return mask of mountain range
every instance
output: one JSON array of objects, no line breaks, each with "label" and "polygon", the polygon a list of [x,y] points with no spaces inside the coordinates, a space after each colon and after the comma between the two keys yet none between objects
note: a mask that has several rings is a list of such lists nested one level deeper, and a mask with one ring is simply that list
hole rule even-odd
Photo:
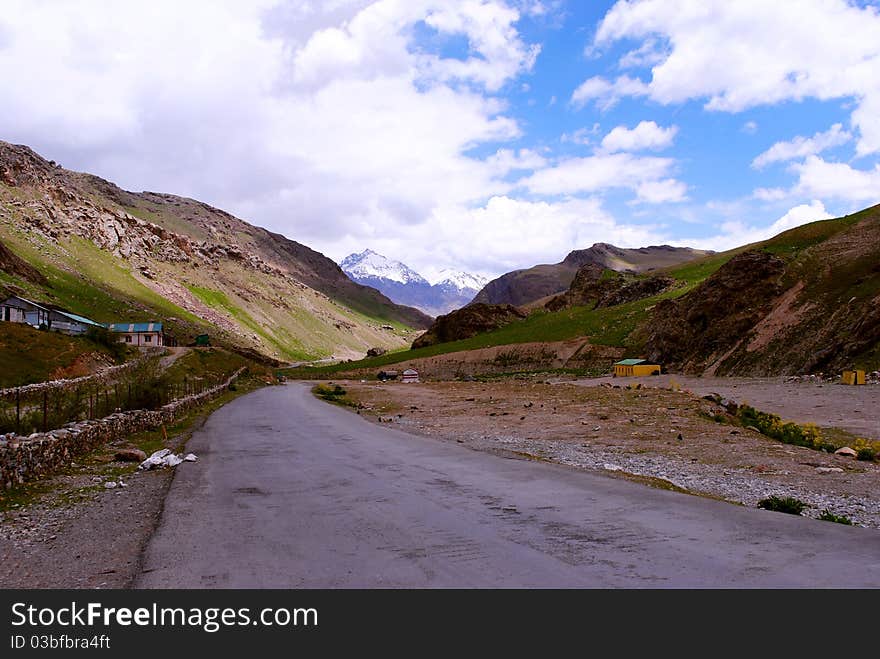
[{"label": "mountain range", "polygon": [[414,329],[427,327],[431,318],[414,308],[397,305],[377,290],[352,282],[332,260],[302,244],[250,224],[203,202],[164,193],[126,191],[97,176],[71,171],[45,159],[27,147],[0,142],[0,288],[64,308],[100,322],[164,321],[167,330],[183,342],[197,334],[210,333],[213,342],[244,348],[285,362],[326,357],[348,358],[361,356],[371,347],[397,348],[405,345]]},{"label": "mountain range", "polygon": [[388,258],[368,249],[358,253],[349,255],[340,264],[343,271],[355,282],[375,288],[397,303],[414,307],[433,316],[441,315],[468,304],[486,283],[486,279],[477,275],[451,270],[442,270],[432,283],[427,279],[402,262]]}]

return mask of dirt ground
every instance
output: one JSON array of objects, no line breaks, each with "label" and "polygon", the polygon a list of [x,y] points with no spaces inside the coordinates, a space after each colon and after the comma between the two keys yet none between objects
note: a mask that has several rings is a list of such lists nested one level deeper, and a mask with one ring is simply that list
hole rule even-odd
[{"label": "dirt ground", "polygon": [[[582,468],[597,469],[621,476],[752,506],[766,496],[795,496],[811,506],[803,514],[817,518],[824,510],[849,517],[858,524],[880,528],[880,465],[777,442],[751,430],[711,419],[721,409],[695,393],[659,388],[663,381],[651,380],[655,387],[627,388],[625,380],[560,382],[529,378],[478,382],[446,382],[413,384],[340,381],[359,408],[356,412],[377,423],[389,423],[415,433],[461,443],[478,450],[486,450],[529,459],[547,460]],[[839,420],[836,406],[829,415],[814,417],[808,412],[833,403],[810,403],[815,386],[808,383],[774,388],[767,382],[753,388],[725,380],[735,399],[775,412],[770,403],[777,401],[782,416],[803,421]],[[842,399],[850,404],[842,410],[865,410],[860,418],[870,424],[868,397],[853,406],[851,397]],[[833,392],[832,396],[853,396],[853,392]],[[723,395],[716,381],[708,388]],[[854,395],[867,397],[875,388]],[[870,411],[876,422],[876,405]],[[794,404],[783,410],[788,399]]]},{"label": "dirt ground", "polygon": [[820,426],[841,428],[861,437],[880,440],[880,385],[850,386],[827,382],[795,381],[785,377],[767,378],[695,377],[675,375],[663,375],[649,378],[592,378],[573,380],[552,380],[558,382],[570,382],[579,386],[593,387],[609,384],[627,385],[640,382],[649,387],[668,387],[675,384],[700,396],[715,393],[740,403],[746,403],[760,410],[777,414],[784,419],[802,423],[810,422]]}]

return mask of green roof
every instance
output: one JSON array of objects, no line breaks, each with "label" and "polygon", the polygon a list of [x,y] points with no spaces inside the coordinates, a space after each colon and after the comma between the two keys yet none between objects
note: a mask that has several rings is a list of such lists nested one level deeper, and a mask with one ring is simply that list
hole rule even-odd
[{"label": "green roof", "polygon": [[647,362],[643,359],[625,359],[617,362],[615,365],[623,365],[632,366],[642,364]]}]

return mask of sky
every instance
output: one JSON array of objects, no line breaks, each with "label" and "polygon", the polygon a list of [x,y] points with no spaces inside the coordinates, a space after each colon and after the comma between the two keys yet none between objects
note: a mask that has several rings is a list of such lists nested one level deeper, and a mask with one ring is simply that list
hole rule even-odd
[{"label": "sky", "polygon": [[67,168],[95,173],[131,191],[153,190],[196,198],[317,249],[337,261],[366,247],[406,263],[428,278],[446,267],[488,276],[563,258],[569,251],[604,242],[626,247],[667,244],[722,250],[761,239],[806,222],[846,214],[880,202],[880,6],[877,1],[653,0],[610,2],[547,0],[201,0],[122,3],[97,0],[0,0],[0,140],[28,145]]}]

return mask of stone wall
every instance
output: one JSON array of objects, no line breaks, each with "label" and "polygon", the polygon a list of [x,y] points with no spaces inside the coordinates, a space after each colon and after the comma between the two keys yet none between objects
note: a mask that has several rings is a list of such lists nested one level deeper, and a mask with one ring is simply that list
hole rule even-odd
[{"label": "stone wall", "polygon": [[74,456],[88,452],[109,441],[119,437],[169,424],[190,410],[220,395],[246,368],[241,368],[222,383],[201,393],[178,399],[156,410],[137,410],[115,413],[101,419],[81,421],[70,423],[59,429],[43,433],[35,433],[26,438],[0,436],[0,483],[6,489],[49,474],[69,463]]}]

